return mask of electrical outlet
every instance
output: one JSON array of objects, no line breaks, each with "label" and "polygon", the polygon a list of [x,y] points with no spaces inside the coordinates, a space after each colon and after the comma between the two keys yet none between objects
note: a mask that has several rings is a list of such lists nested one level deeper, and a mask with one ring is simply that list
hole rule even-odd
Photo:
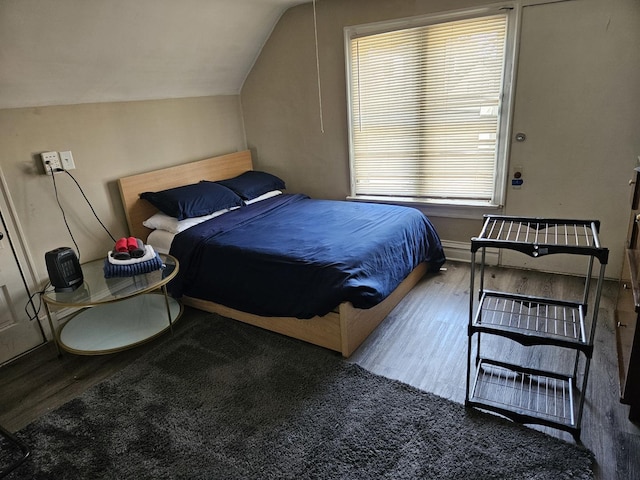
[{"label": "electrical outlet", "polygon": [[45,172],[48,175],[50,175],[58,169],[62,169],[62,165],[58,153],[54,151],[55,152],[44,152],[40,154]]},{"label": "electrical outlet", "polygon": [[71,170],[76,168],[71,151],[62,151],[64,152],[60,152],[60,157],[62,168],[65,170]]}]

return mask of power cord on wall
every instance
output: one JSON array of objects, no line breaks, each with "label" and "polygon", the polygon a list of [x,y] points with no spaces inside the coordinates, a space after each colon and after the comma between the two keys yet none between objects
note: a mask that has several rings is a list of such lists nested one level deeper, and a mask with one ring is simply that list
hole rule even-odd
[{"label": "power cord on wall", "polygon": [[111,233],[100,219],[88,198],[79,183],[72,174],[68,171],[60,168],[54,169],[50,167],[53,184],[56,200],[61,211],[65,225],[74,244],[78,253],[78,258],[80,259],[81,254],[77,243],[72,233],[69,225],[67,221],[65,212],[59,199],[55,176],[55,172],[65,172],[75,183],[92,212],[94,216],[99,223],[115,244],[116,240]]},{"label": "power cord on wall", "polygon": [[[59,199],[57,186],[55,178],[55,173],[64,172],[72,179],[80,191],[96,219],[115,244],[115,238],[100,219],[78,181],[66,170],[59,168],[53,169],[48,161],[47,163],[51,174],[56,201],[61,211],[65,225],[74,244],[78,255],[78,259],[80,259],[81,253],[67,220],[65,211]],[[31,294],[25,306],[25,312],[30,320],[32,321],[38,318],[42,307],[41,295],[44,294],[51,285],[48,281],[43,288],[35,293]],[[37,307],[34,301],[35,296],[38,296],[38,302]],[[31,307],[31,312],[28,311]]]},{"label": "power cord on wall", "polygon": [[[74,244],[78,253],[78,260],[80,257],[80,250],[68,223],[64,209],[60,201],[55,177],[55,173],[60,172],[64,172],[70,176],[80,191],[83,197],[89,206],[95,218],[113,241],[114,243],[117,241],[98,216],[85,193],[79,183],[68,171],[59,168],[53,169],[47,160],[46,164],[51,174],[56,201],[61,211],[65,225]],[[38,320],[42,307],[42,296],[48,289],[51,285],[49,280],[41,290],[31,293],[23,275],[23,279],[29,297],[25,305],[24,310],[30,321]],[[43,339],[43,343],[47,341],[45,333],[39,321],[38,324]],[[38,297],[37,302],[37,306],[34,298]],[[23,271],[20,269],[21,275]]]},{"label": "power cord on wall", "polygon": [[78,258],[80,259],[81,254],[80,250],[71,230],[67,220],[66,215],[59,198],[58,193],[55,177],[55,173],[58,171],[65,171],[62,169],[53,169],[47,161],[47,163],[51,172],[51,176],[56,200],[59,207],[61,211],[64,223],[71,238],[75,246],[78,253]]},{"label": "power cord on wall", "polygon": [[69,171],[65,170],[64,171],[74,182],[83,196],[88,205],[96,219],[100,224],[105,231],[113,241],[115,244],[116,240],[115,238],[100,219],[94,209],[82,188],[78,182]]}]

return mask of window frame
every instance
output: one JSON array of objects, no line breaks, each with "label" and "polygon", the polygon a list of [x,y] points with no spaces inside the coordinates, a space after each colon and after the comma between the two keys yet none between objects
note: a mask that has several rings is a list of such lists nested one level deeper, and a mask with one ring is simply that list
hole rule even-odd
[{"label": "window frame", "polygon": [[[506,195],[511,131],[514,105],[517,56],[521,14],[520,2],[516,1],[442,13],[419,16],[344,27],[345,65],[346,69],[349,159],[350,191],[348,199],[413,205],[425,207],[444,216],[459,216],[465,218],[477,218],[478,212],[490,209],[503,209]],[[351,62],[351,41],[355,38],[393,31],[500,14],[507,14],[507,30],[505,42],[505,65],[503,75],[501,110],[499,118],[496,163],[494,171],[494,189],[491,201],[403,197],[357,195],[355,181],[353,131],[353,112],[351,82],[353,70]]]}]

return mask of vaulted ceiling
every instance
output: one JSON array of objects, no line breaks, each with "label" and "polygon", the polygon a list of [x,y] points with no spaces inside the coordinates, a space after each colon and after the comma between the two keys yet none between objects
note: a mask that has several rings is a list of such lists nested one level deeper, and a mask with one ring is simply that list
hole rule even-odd
[{"label": "vaulted ceiling", "polygon": [[290,7],[310,0],[0,0],[0,109],[21,107],[237,94],[261,49],[281,15]]}]

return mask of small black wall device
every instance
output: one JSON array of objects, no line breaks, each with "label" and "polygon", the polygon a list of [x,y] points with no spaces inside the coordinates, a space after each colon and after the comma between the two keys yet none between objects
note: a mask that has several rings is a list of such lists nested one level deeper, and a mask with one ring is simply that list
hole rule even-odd
[{"label": "small black wall device", "polygon": [[83,282],[83,276],[79,261],[74,251],[68,247],[60,247],[45,253],[45,261],[50,281],[56,292],[67,292],[72,291],[79,287]]}]

